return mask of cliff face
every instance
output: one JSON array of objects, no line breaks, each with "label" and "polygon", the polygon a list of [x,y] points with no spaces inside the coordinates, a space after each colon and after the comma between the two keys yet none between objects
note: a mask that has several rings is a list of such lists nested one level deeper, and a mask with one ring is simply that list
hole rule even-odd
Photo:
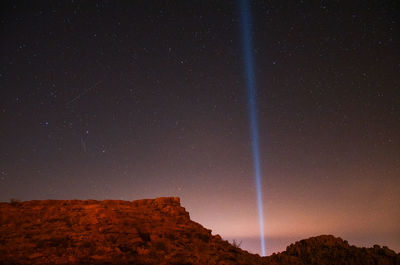
[{"label": "cliff face", "polygon": [[209,230],[190,220],[188,212],[180,205],[179,198],[159,198],[155,199],[132,201],[80,201],[76,200],[64,201],[34,201],[7,203],[0,203],[0,264],[177,264],[267,264],[274,265],[299,264],[370,264],[379,265],[400,264],[400,255],[386,248],[375,247],[368,249],[349,246],[347,242],[332,236],[322,236],[300,241],[290,246],[282,253],[263,258],[240,249],[223,240],[218,235],[213,236]]},{"label": "cliff face", "polygon": [[181,205],[179,198],[159,198],[154,200],[122,201],[80,201],[76,200],[66,201],[30,201],[18,203],[0,203],[0,264],[24,263],[23,264],[138,264],[261,264],[261,258],[257,255],[250,254],[223,241],[220,236],[212,236],[211,231],[190,220],[189,215]]}]

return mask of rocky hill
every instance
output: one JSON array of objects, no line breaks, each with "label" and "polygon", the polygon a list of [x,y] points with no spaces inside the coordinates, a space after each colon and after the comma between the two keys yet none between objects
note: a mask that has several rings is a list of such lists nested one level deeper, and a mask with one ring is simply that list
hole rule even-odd
[{"label": "rocky hill", "polygon": [[190,220],[189,214],[180,204],[179,198],[156,198],[129,202],[112,200],[101,201],[89,200],[85,201],[73,200],[56,201],[54,200],[0,203],[0,264],[172,264],[269,264],[273,265],[280,264],[400,264],[400,255],[386,248],[375,247],[368,249],[349,246],[347,242],[332,236],[321,236],[298,242],[290,246],[282,253],[268,257],[261,257],[243,250],[230,244],[197,223]]},{"label": "rocky hill", "polygon": [[348,242],[330,235],[322,235],[297,242],[287,247],[286,251],[276,254],[264,258],[266,264],[275,265],[291,264],[292,265],[317,265],[321,264],[328,265],[382,265],[386,265],[393,264],[400,265],[400,255],[391,250],[386,247],[381,247],[376,245],[372,248],[359,248],[354,246],[350,246]]},{"label": "rocky hill", "polygon": [[19,263],[26,264],[160,264],[255,264],[260,263],[261,258],[257,255],[253,255],[231,245],[227,241],[223,241],[220,236],[212,236],[211,231],[190,220],[189,214],[180,204],[179,198],[159,198],[134,201],[117,201],[113,200],[99,201],[90,200],[86,201],[73,200],[69,201],[56,201],[52,200],[5,203],[0,203],[0,263],[7,264]]}]

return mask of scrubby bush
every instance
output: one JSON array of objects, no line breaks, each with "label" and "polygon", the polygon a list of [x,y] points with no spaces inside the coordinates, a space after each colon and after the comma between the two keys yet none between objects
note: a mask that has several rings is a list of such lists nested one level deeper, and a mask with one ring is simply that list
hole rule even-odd
[{"label": "scrubby bush", "polygon": [[10,200],[10,204],[14,206],[19,204],[21,201],[21,200],[15,198],[11,198]]},{"label": "scrubby bush", "polygon": [[236,248],[240,248],[240,247],[242,243],[242,241],[238,241],[235,239],[233,239],[232,244],[232,246]]},{"label": "scrubby bush", "polygon": [[151,241],[150,237],[150,233],[140,232],[139,231],[139,235],[141,239],[145,242],[149,242]]}]

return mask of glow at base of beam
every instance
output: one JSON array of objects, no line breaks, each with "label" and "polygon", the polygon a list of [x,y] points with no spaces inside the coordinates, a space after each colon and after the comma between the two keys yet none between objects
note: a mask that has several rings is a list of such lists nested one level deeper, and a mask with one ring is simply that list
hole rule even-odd
[{"label": "glow at base of beam", "polygon": [[260,156],[259,151],[259,142],[258,129],[257,110],[256,93],[255,78],[253,56],[252,52],[253,48],[252,44],[251,27],[252,27],[251,20],[251,13],[250,6],[247,0],[240,0],[241,26],[244,57],[243,55],[244,62],[248,101],[248,107],[250,123],[250,133],[254,166],[255,181],[256,187],[259,219],[261,243],[261,248],[262,256],[266,256],[265,250],[264,229],[263,206],[261,182]]}]

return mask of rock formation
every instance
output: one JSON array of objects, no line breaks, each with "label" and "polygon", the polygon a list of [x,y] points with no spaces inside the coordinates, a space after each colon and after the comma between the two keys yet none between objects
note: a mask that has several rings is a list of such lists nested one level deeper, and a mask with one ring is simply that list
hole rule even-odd
[{"label": "rock formation", "polygon": [[58,201],[54,200],[0,203],[0,264],[177,264],[272,264],[383,264],[400,264],[400,256],[389,249],[376,246],[370,249],[351,247],[347,242],[332,236],[322,236],[301,241],[288,247],[286,251],[269,257],[264,257],[244,251],[221,239],[220,235],[212,235],[211,231],[190,220],[189,214],[180,204],[179,198],[156,198],[129,202],[113,200],[98,201],[92,200],[83,201],[75,200]]},{"label": "rock formation", "polygon": [[47,264],[179,264],[250,264],[260,260],[259,256],[250,254],[223,241],[220,236],[212,236],[211,231],[190,220],[189,215],[181,205],[179,198],[159,198],[134,201],[117,201],[113,200],[99,201],[90,200],[86,201],[71,200],[67,201],[56,201],[52,200],[5,203],[0,203],[0,264]]},{"label": "rock formation", "polygon": [[393,264],[400,265],[400,255],[391,250],[386,247],[381,247],[376,245],[372,248],[359,248],[354,246],[350,246],[348,242],[330,235],[322,235],[297,242],[287,247],[286,251],[266,257],[265,258],[266,264],[275,265],[291,264],[292,265],[317,265],[321,264],[328,265],[386,265]]}]

